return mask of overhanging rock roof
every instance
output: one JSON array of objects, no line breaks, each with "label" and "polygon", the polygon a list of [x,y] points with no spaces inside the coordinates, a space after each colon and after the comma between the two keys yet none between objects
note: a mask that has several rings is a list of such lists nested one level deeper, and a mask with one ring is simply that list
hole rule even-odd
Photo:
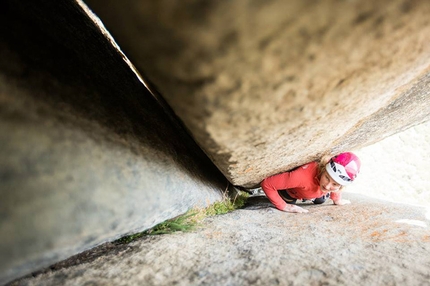
[{"label": "overhanging rock roof", "polygon": [[142,73],[164,97],[189,130],[197,142],[229,180],[235,185],[254,186],[266,177],[318,158],[324,154],[332,154],[365,146],[430,118],[429,76],[430,66],[430,3],[426,1],[306,1],[182,1],[109,1],[87,0],[86,2],[101,19],[125,53]]}]

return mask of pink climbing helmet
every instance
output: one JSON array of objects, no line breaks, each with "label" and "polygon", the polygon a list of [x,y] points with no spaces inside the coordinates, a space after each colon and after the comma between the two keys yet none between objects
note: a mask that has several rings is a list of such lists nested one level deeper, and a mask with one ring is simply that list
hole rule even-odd
[{"label": "pink climbing helmet", "polygon": [[331,159],[326,165],[326,170],[333,180],[334,180],[341,185],[349,185],[354,181],[358,174],[360,170],[361,163],[359,158],[354,154],[350,152],[345,152],[331,158]]}]

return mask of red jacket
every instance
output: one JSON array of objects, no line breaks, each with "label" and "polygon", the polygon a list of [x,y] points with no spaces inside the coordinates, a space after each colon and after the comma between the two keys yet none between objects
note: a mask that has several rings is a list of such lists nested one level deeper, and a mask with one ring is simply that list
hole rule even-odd
[{"label": "red jacket", "polygon": [[[274,204],[277,209],[282,210],[284,209],[287,203],[282,199],[278,192],[280,190],[286,190],[291,197],[302,200],[303,199],[312,199],[321,197],[325,194],[320,190],[318,174],[318,162],[311,162],[300,167],[290,172],[283,173],[269,177],[262,181],[261,186],[269,200]],[[341,199],[341,192],[331,192],[330,197],[332,200],[336,201]]]}]

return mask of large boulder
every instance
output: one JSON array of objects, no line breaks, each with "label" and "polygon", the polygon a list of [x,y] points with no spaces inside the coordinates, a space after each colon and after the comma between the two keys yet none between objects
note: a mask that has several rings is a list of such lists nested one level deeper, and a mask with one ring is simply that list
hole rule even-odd
[{"label": "large boulder", "polygon": [[202,207],[221,199],[228,182],[169,112],[159,104],[161,99],[150,94],[130,67],[81,6],[72,1],[1,1],[0,8],[0,229],[0,285],[19,277],[102,243],[144,230],[197,206]]},{"label": "large boulder", "polygon": [[430,2],[426,0],[408,1],[401,0],[327,1],[284,1],[280,0],[268,1],[181,1],[87,0],[86,2],[99,16],[124,51],[143,74],[155,85],[190,131],[195,139],[218,167],[234,185],[254,186],[267,176],[284,171],[326,154],[333,154],[366,146],[430,118],[429,74],[430,70],[430,21]]}]

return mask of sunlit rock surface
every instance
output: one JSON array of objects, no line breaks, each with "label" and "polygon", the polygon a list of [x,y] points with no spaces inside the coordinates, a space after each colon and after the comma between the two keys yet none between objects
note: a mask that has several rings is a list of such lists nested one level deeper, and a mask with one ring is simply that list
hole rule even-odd
[{"label": "sunlit rock surface", "polygon": [[98,15],[133,62],[154,84],[188,128],[199,144],[233,184],[248,186],[256,185],[267,176],[292,168],[326,154],[361,148],[430,118],[429,74],[430,60],[430,2],[426,0],[410,1],[399,0],[305,1],[245,1],[113,1],[86,0],[88,4]]},{"label": "sunlit rock surface", "polygon": [[348,194],[347,198],[354,204],[341,207],[326,203],[322,205],[304,205],[310,212],[306,214],[285,213],[272,208],[266,198],[254,198],[246,208],[228,214],[207,219],[205,227],[191,233],[181,233],[143,238],[127,245],[106,244],[56,265],[33,277],[21,280],[17,285],[83,285],[87,284],[140,285],[429,285],[430,252],[430,213],[424,208],[391,203]]},{"label": "sunlit rock surface", "polygon": [[430,207],[430,178],[429,174],[430,166],[430,159],[428,155],[430,154],[430,121],[413,127],[407,130],[389,137],[377,143],[355,151],[362,161],[362,166],[358,180],[346,188],[346,191],[361,194],[375,198],[410,204]]}]

